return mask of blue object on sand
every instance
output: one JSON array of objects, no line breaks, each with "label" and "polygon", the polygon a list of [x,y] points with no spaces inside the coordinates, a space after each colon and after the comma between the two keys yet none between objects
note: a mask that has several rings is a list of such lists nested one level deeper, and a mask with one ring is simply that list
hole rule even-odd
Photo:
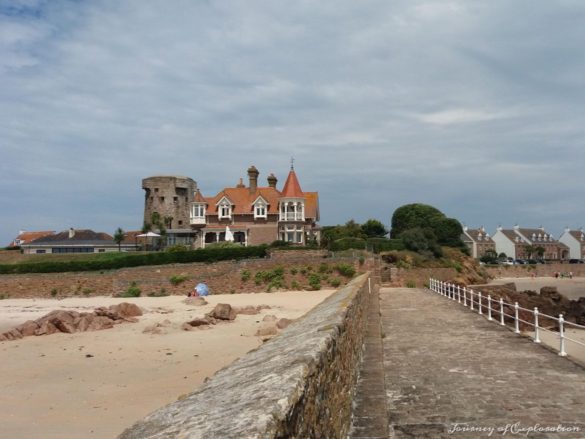
[{"label": "blue object on sand", "polygon": [[203,283],[199,283],[195,288],[197,292],[198,296],[208,296],[209,294],[209,288],[207,284]]}]

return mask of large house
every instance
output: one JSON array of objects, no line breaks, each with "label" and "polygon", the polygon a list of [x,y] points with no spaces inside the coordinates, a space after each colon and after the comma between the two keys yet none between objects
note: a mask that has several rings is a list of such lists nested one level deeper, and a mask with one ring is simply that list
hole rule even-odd
[{"label": "large house", "polygon": [[[165,245],[183,245],[195,248],[202,248],[209,244],[222,241],[232,241],[245,246],[262,244],[280,240],[300,245],[320,240],[318,192],[303,192],[293,166],[281,191],[277,187],[278,179],[271,173],[267,179],[267,186],[258,186],[259,171],[252,165],[248,170],[248,185],[246,186],[241,178],[237,186],[224,188],[214,196],[204,196],[191,178],[173,175],[149,177],[142,181],[142,186],[145,192],[144,224],[156,228],[165,227]],[[154,222],[154,218],[159,219],[159,226]]]},{"label": "large house", "polygon": [[521,228],[517,225],[512,229],[503,229],[500,225],[492,238],[496,246],[496,250],[498,254],[503,253],[507,256],[516,259],[542,258],[548,260],[563,260],[568,258],[569,252],[569,248],[564,244],[556,239],[542,227],[533,229],[527,228]]},{"label": "large house", "polygon": [[320,239],[318,223],[319,215],[318,192],[304,192],[292,165],[282,190],[277,189],[277,178],[271,173],[267,179],[268,186],[258,186],[259,171],[253,165],[247,171],[249,180],[247,187],[242,180],[234,187],[226,187],[214,196],[205,197],[196,189],[190,211],[190,224],[195,234],[193,247],[204,247],[209,244],[221,241],[232,240],[245,246],[262,244],[280,240],[299,245],[303,245]]},{"label": "large house", "polygon": [[462,240],[468,248],[472,257],[477,258],[481,258],[488,251],[496,251],[496,246],[494,242],[483,226],[478,229],[470,229],[464,225],[463,230]]},{"label": "large house", "polygon": [[39,254],[86,253],[97,253],[117,251],[130,251],[136,249],[136,243],[126,241],[122,242],[120,246],[114,242],[113,237],[105,233],[100,233],[89,230],[78,230],[71,228],[69,230],[54,234],[44,236],[26,244],[20,245],[24,254]]},{"label": "large house", "polygon": [[569,259],[585,259],[585,233],[583,229],[575,230],[571,230],[570,228],[566,228],[564,232],[559,239],[560,242],[566,245],[569,249]]}]

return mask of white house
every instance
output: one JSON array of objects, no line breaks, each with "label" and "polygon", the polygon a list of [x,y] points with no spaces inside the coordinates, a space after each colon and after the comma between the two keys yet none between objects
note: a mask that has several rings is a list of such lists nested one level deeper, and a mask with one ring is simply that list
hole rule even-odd
[{"label": "white house", "polygon": [[570,228],[566,228],[564,232],[559,239],[559,241],[566,245],[569,249],[569,255],[570,259],[585,259],[585,233],[583,229],[575,230],[571,230]]}]

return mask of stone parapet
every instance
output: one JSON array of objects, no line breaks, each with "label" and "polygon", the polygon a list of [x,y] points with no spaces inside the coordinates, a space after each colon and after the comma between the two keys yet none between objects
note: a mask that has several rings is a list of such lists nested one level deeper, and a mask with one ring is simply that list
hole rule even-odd
[{"label": "stone parapet", "polygon": [[218,372],[211,380],[185,398],[156,411],[121,434],[119,439],[190,438],[226,438],[329,437],[347,437],[351,412],[351,397],[356,379],[357,365],[361,356],[368,300],[378,287],[373,284],[369,292],[369,273],[360,276],[331,296],[302,318],[293,323],[280,335]]}]

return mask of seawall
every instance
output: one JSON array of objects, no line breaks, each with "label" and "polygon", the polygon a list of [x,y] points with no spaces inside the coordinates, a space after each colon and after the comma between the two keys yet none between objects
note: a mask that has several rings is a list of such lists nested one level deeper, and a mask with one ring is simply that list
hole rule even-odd
[{"label": "seawall", "polygon": [[176,438],[224,438],[343,437],[347,436],[351,414],[351,400],[362,349],[366,311],[370,298],[377,294],[378,282],[367,273],[353,280],[303,317],[292,324],[280,335],[220,371],[202,387],[181,400],[159,409],[121,434],[119,439]]}]

